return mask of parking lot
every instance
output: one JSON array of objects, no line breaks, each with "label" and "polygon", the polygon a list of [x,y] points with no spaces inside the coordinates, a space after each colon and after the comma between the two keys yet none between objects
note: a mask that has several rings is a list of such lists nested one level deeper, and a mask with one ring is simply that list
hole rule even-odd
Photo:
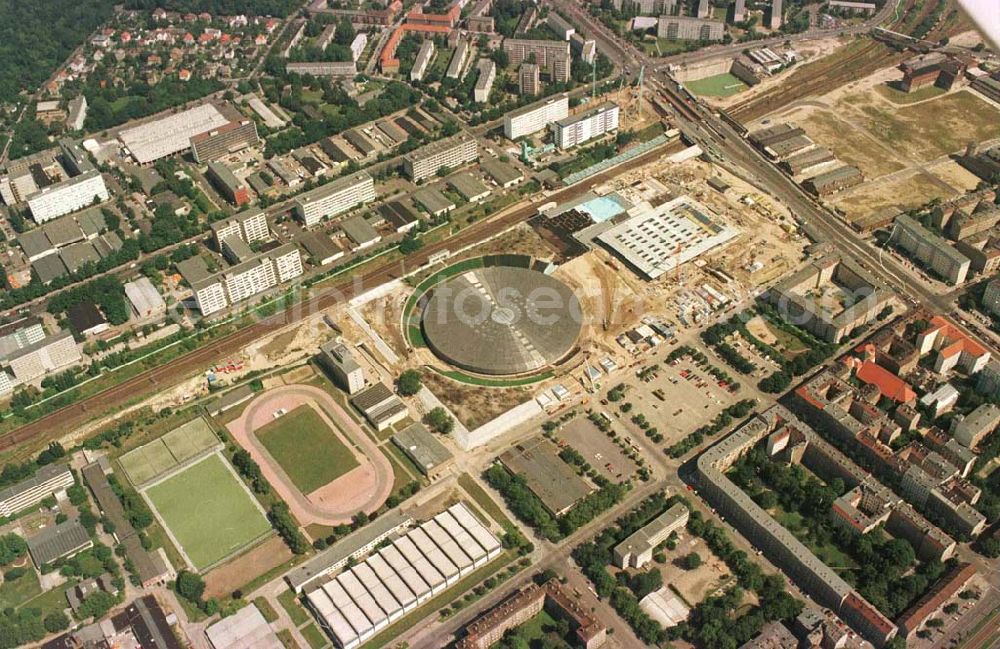
[{"label": "parking lot", "polygon": [[620,482],[627,479],[637,471],[637,465],[623,453],[619,446],[584,416],[578,416],[564,426],[558,433],[561,438],[583,456],[585,460],[591,464],[598,473],[613,481]]},{"label": "parking lot", "polygon": [[[608,413],[626,425],[631,434],[644,435],[630,420],[634,415],[642,413],[664,438],[663,445],[669,446],[686,436],[702,425],[708,423],[724,408],[745,397],[743,390],[733,394],[728,388],[720,386],[717,380],[688,359],[683,358],[670,365],[659,360],[657,371],[648,374],[645,380],[633,375],[625,384],[629,386],[622,401],[602,404]],[[627,414],[620,411],[620,406],[627,402],[634,405]]]}]

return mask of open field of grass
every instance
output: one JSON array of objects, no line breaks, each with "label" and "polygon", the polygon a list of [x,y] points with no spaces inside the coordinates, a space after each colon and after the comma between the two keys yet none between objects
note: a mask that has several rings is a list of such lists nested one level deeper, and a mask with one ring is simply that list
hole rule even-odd
[{"label": "open field of grass", "polygon": [[202,571],[270,532],[270,525],[246,489],[231,470],[218,455],[211,455],[145,491],[146,496],[196,568]]},{"label": "open field of grass", "polygon": [[857,563],[833,543],[820,544],[816,542],[807,526],[807,521],[799,514],[795,512],[787,512],[779,507],[769,510],[775,520],[793,534],[826,565],[837,570],[847,579],[843,571],[857,568]]},{"label": "open field of grass", "polygon": [[725,73],[693,81],[686,82],[685,85],[692,93],[699,96],[716,97],[728,97],[743,91],[749,87],[746,84],[730,73]]},{"label": "open field of grass", "polygon": [[911,175],[899,176],[867,184],[841,196],[834,196],[831,202],[842,210],[850,220],[865,216],[884,207],[897,206],[906,209],[920,206],[935,198],[946,199],[956,196],[957,192],[945,188],[926,172],[919,171]]},{"label": "open field of grass", "polygon": [[795,120],[818,145],[827,148],[842,162],[858,167],[867,178],[874,178],[904,169],[904,165],[892,158],[861,132],[832,113],[824,110],[811,111],[807,117]]},{"label": "open field of grass", "polygon": [[29,567],[27,572],[17,579],[11,581],[5,580],[0,586],[0,609],[15,608],[36,597],[42,593],[37,573]]},{"label": "open field of grass", "polygon": [[268,452],[287,474],[298,489],[304,494],[309,494],[360,465],[352,452],[311,406],[302,405],[253,433]]},{"label": "open field of grass", "polygon": [[282,592],[278,596],[278,600],[289,616],[292,621],[296,626],[300,626],[309,620],[309,616],[299,603],[294,592],[290,589]]}]

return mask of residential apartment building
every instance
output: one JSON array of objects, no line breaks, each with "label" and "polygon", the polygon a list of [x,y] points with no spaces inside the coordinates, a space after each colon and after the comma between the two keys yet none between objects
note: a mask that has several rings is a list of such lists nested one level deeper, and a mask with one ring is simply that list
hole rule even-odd
[{"label": "residential apartment building", "polygon": [[895,221],[893,241],[914,258],[930,267],[938,275],[954,285],[959,285],[965,281],[972,261],[956,250],[948,241],[923,227],[917,220],[905,214],[901,214]]},{"label": "residential apartment building", "polygon": [[192,153],[196,162],[203,164],[220,158],[226,155],[257,145],[259,141],[255,120],[244,119],[239,121],[232,121],[218,128],[192,136],[190,142]]},{"label": "residential apartment building", "polygon": [[555,122],[551,126],[555,139],[556,145],[561,149],[567,149],[618,129],[619,123],[619,106],[612,102],[606,102]]},{"label": "residential apartment building", "polygon": [[479,74],[474,89],[474,98],[476,102],[483,103],[488,101],[496,76],[496,65],[494,61],[485,58],[479,60],[477,66]]},{"label": "residential apartment building", "polygon": [[615,565],[624,569],[631,567],[639,569],[651,561],[653,553],[656,547],[667,540],[672,533],[683,528],[687,523],[689,516],[689,509],[681,503],[676,503],[663,513],[616,545],[613,551]]},{"label": "residential apartment building", "polygon": [[576,31],[572,24],[571,24],[554,10],[550,10],[545,22],[549,28],[559,36],[562,40],[569,41]]},{"label": "residential apartment building", "polygon": [[352,78],[357,74],[357,70],[355,61],[343,61],[341,62],[291,62],[286,64],[286,71],[291,74],[296,74],[342,78]]},{"label": "residential apartment building", "polygon": [[29,382],[46,374],[80,362],[82,358],[79,348],[70,331],[66,330],[57,334],[51,335],[11,353],[4,360],[16,380],[21,383]]},{"label": "residential apartment building", "polygon": [[360,205],[373,201],[376,197],[373,178],[366,172],[362,171],[333,181],[297,197],[294,204],[294,213],[307,227],[317,224],[324,218],[338,215]]},{"label": "residential apartment building", "polygon": [[533,63],[522,63],[519,69],[518,76],[518,87],[519,95],[523,96],[528,95],[536,95],[540,93],[541,89],[539,66]]},{"label": "residential apartment building", "polygon": [[920,357],[934,351],[936,354],[933,367],[937,373],[946,373],[957,367],[969,375],[975,374],[983,369],[991,359],[991,352],[941,316],[933,316],[930,320],[931,326],[918,335],[916,344]]},{"label": "residential apartment building", "polygon": [[0,362],[10,354],[45,339],[45,332],[40,319],[30,317],[0,326]]},{"label": "residential apartment building", "polygon": [[85,96],[82,94],[71,100],[68,105],[68,115],[66,123],[67,129],[73,131],[79,131],[83,129],[88,109],[87,101]]},{"label": "residential apartment building", "polygon": [[58,217],[81,209],[94,203],[95,197],[100,203],[109,200],[109,194],[102,175],[98,170],[93,168],[76,176],[40,189],[27,197],[27,202],[34,221],[40,224]]},{"label": "residential apartment building", "polygon": [[435,53],[435,46],[432,39],[425,39],[421,45],[410,73],[410,77],[411,81],[421,81],[426,72],[427,68]]},{"label": "residential apartment building", "polygon": [[957,415],[951,424],[951,432],[955,440],[967,448],[974,448],[1000,424],[1000,408],[992,404],[982,404],[966,416]]},{"label": "residential apartment building", "polygon": [[561,83],[570,80],[570,44],[565,41],[546,41],[508,38],[503,41],[502,50],[507,53],[511,64],[517,66],[528,60],[532,54],[535,58],[535,63],[549,74],[552,81]]},{"label": "residential apartment building", "polygon": [[261,210],[253,210],[236,214],[223,221],[217,221],[211,225],[215,239],[217,249],[222,250],[222,243],[226,238],[236,236],[248,243],[269,239],[270,235],[265,212]]},{"label": "residential apartment building", "polygon": [[568,116],[568,96],[564,93],[543,100],[504,115],[504,134],[511,141],[544,129],[550,124]]},{"label": "residential apartment building", "polygon": [[990,281],[987,285],[983,295],[982,304],[986,310],[996,316],[1000,316],[1000,276]]},{"label": "residential apartment building", "polygon": [[453,169],[479,159],[478,146],[475,139],[470,136],[463,134],[450,139],[431,143],[409,153],[403,157],[403,168],[404,174],[414,181],[418,182],[434,175],[443,167]]},{"label": "residential apartment building", "polygon": [[[202,315],[207,316],[304,274],[300,251],[293,243],[287,243],[259,256],[250,258],[218,273],[210,273],[202,257],[197,257],[178,263],[178,269],[191,288],[196,305]],[[226,242],[226,246],[240,239],[230,238]]]},{"label": "residential apartment building", "polygon": [[11,516],[37,504],[51,495],[74,485],[74,477],[66,464],[51,464],[39,468],[32,477],[17,483],[0,491],[0,516],[5,517]]},{"label": "residential apartment building", "polygon": [[348,347],[339,341],[333,340],[320,347],[319,361],[332,375],[338,386],[350,395],[356,394],[365,387],[364,369],[359,365]]},{"label": "residential apartment building", "polygon": [[451,79],[458,79],[462,77],[466,62],[468,58],[470,47],[469,41],[463,38],[459,40],[456,46],[451,59],[447,68],[445,76]]},{"label": "residential apartment building", "polygon": [[657,25],[657,37],[673,41],[680,40],[709,41],[720,41],[724,38],[725,24],[720,21],[681,16],[660,16]]}]

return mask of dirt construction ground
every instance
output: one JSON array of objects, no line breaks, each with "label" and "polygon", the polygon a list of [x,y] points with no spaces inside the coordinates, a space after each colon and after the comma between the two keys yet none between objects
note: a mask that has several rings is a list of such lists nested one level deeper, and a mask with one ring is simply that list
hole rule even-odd
[{"label": "dirt construction ground", "polygon": [[267,572],[291,559],[292,553],[278,535],[271,538],[238,557],[209,572],[205,577],[206,586],[205,597],[222,597],[227,596],[258,576]]},{"label": "dirt construction ground", "polygon": [[[239,417],[226,426],[238,443],[246,449],[260,466],[263,474],[287,503],[300,524],[336,525],[350,522],[352,516],[360,511],[371,513],[377,510],[390,495],[393,485],[393,471],[390,463],[355,421],[324,391],[308,385],[291,385],[268,390],[252,400]],[[326,485],[308,494],[302,494],[283,471],[264,449],[253,433],[273,419],[273,413],[282,408],[289,412],[301,405],[311,405],[320,413],[329,427],[354,454],[359,466]]]}]

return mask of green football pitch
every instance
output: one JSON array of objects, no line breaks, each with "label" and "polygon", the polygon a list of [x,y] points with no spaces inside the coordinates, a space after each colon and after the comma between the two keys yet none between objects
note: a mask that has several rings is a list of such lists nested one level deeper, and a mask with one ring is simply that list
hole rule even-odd
[{"label": "green football pitch", "polygon": [[162,519],[196,568],[202,570],[215,564],[269,532],[271,528],[269,523],[250,495],[219,455],[213,454],[148,489],[145,493]]},{"label": "green football pitch", "polygon": [[311,406],[302,405],[254,432],[257,438],[303,494],[308,494],[338,478],[359,465],[352,452]]},{"label": "green football pitch", "polygon": [[726,73],[721,74],[693,81],[689,81],[684,84],[692,93],[699,96],[720,97],[727,97],[738,93],[749,88],[746,84],[732,74]]}]

